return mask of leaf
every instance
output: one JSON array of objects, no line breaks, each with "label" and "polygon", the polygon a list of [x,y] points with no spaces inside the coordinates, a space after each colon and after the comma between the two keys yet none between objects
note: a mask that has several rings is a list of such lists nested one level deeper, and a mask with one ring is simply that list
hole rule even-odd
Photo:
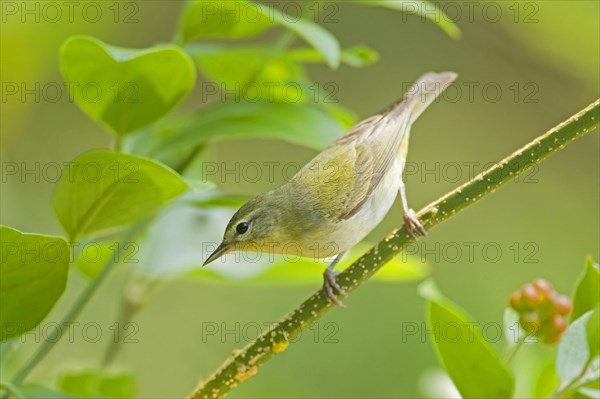
[{"label": "leaf", "polygon": [[[365,45],[359,45],[342,50],[341,57],[341,63],[357,68],[360,68],[368,66],[380,60],[377,51]],[[321,53],[311,48],[295,48],[285,53],[285,58],[292,61],[306,63],[316,63],[323,62],[324,58]]]},{"label": "leaf", "polygon": [[104,397],[111,398],[133,398],[137,396],[135,394],[136,390],[135,377],[130,374],[119,374],[117,375],[105,375],[101,378],[98,389],[99,393]]},{"label": "leaf", "polygon": [[600,397],[600,391],[599,389],[587,388],[579,388],[578,393],[580,394],[587,398],[596,399]]},{"label": "leaf", "polygon": [[60,62],[63,78],[69,86],[75,103],[91,118],[106,125],[119,135],[125,134],[147,125],[159,119],[175,106],[195,85],[195,70],[193,62],[185,52],[175,45],[167,45],[141,50],[111,46],[91,37],[76,36],[68,39],[62,46],[60,52]]},{"label": "leaf", "polygon": [[267,14],[263,14],[262,9],[252,3],[245,1],[223,1],[219,2],[208,0],[196,0],[189,3],[184,11],[180,27],[180,41],[184,43],[197,39],[240,39],[257,35],[272,25]]},{"label": "leaf", "polygon": [[354,0],[355,3],[363,5],[383,7],[399,11],[403,13],[408,13],[417,15],[430,20],[443,30],[447,35],[453,39],[461,39],[462,33],[458,26],[445,14],[443,10],[433,3],[429,1],[421,0]]},{"label": "leaf", "polygon": [[598,394],[600,391],[600,357],[596,356],[589,364],[584,375],[580,376],[577,380],[575,385],[577,388],[577,393],[582,396],[578,396],[577,394],[570,396],[573,397],[583,397],[598,398]]},{"label": "leaf", "polygon": [[[319,261],[309,258],[298,258],[293,253],[290,257],[280,256],[273,257],[275,262],[270,262],[262,271],[252,276],[245,276],[237,279],[244,283],[317,285],[323,281],[323,272],[330,261]],[[418,257],[411,257],[402,261],[399,256],[390,261],[377,273],[373,276],[372,281],[387,282],[400,282],[417,281],[426,277],[429,273],[428,265],[419,261]],[[351,250],[349,256],[345,258],[336,266],[336,270],[343,270],[348,267],[372,246],[368,244],[361,244]],[[188,276],[214,278],[214,274],[205,274],[206,268],[197,268],[190,273]],[[270,256],[262,253],[261,259],[268,260]]]},{"label": "leaf", "polygon": [[568,384],[578,377],[583,371],[590,357],[590,350],[587,339],[587,325],[592,316],[592,311],[589,311],[574,321],[563,335],[559,343],[556,360],[556,370],[562,384]]},{"label": "leaf", "polygon": [[273,19],[273,21],[283,26],[298,35],[323,55],[325,61],[333,70],[339,66],[341,53],[340,45],[337,39],[331,33],[314,22],[304,19],[295,19],[288,16],[280,10],[258,3],[255,3],[261,7],[264,13]]},{"label": "leaf", "polygon": [[201,207],[228,207],[239,208],[252,198],[247,196],[223,195],[219,195],[217,196],[212,196],[207,198],[199,199],[190,203],[194,204],[194,206]]},{"label": "leaf", "polygon": [[593,262],[593,258],[589,257],[586,262],[585,270],[580,276],[574,294],[574,305],[573,312],[571,316],[571,320],[575,320],[588,311],[593,309],[600,302],[600,291],[599,287],[600,283],[600,274],[599,265]]},{"label": "leaf", "polygon": [[48,314],[60,297],[65,288],[67,279],[70,254],[67,242],[61,237],[24,233],[8,227],[0,226],[0,235],[2,258],[0,272],[0,310],[1,338],[2,342],[10,338],[18,336],[36,327]]},{"label": "leaf", "polygon": [[446,399],[460,398],[460,394],[451,379],[443,369],[440,368],[426,369],[419,377],[418,385],[421,398],[448,398]]},{"label": "leaf", "polygon": [[348,130],[354,126],[357,123],[358,119],[355,113],[348,109],[338,104],[334,103],[327,103],[329,104],[324,104],[326,112],[338,122],[342,126],[344,131]]},{"label": "leaf", "polygon": [[508,307],[504,309],[503,320],[503,331],[506,343],[510,347],[516,345],[519,340],[527,336],[527,332],[520,326],[519,321],[519,314],[513,308]]},{"label": "leaf", "polygon": [[[253,102],[261,99],[269,101],[276,101],[298,103],[305,103],[311,95],[303,93],[302,88],[298,82],[309,82],[305,71],[302,66],[283,55],[273,54],[273,49],[265,46],[247,46],[229,47],[209,45],[190,47],[188,51],[192,52],[194,60],[207,78],[215,82],[217,87],[204,86],[206,95],[219,92],[236,93],[238,99],[243,98]],[[244,68],[239,67],[244,64]]]},{"label": "leaf", "polygon": [[[251,101],[262,100],[298,103],[304,103],[313,99],[317,90],[328,91],[325,87],[321,88],[316,84],[309,81],[302,63],[318,63],[326,61],[323,55],[315,49],[309,47],[293,49],[283,53],[274,52],[272,47],[254,45],[250,46],[224,46],[211,44],[187,45],[185,50],[191,54],[195,62],[206,77],[215,82],[214,88],[207,85],[204,88],[205,95],[236,92],[237,98],[245,98]],[[343,63],[354,67],[364,67],[377,61],[379,56],[375,51],[365,46],[357,46],[343,50],[341,57]],[[239,68],[242,63],[245,68]]]},{"label": "leaf", "polygon": [[75,266],[82,274],[91,279],[95,279],[102,271],[107,263],[112,260],[116,264],[135,264],[139,263],[137,256],[139,246],[137,242],[130,241],[126,242],[114,241],[99,241],[85,240],[80,242],[76,249]]},{"label": "leaf", "polygon": [[542,367],[539,374],[536,379],[534,397],[539,398],[549,398],[559,385],[559,380],[555,370],[555,364],[554,360],[553,360]]},{"label": "leaf", "polygon": [[165,147],[165,143],[177,136],[181,131],[192,123],[193,117],[186,115],[183,116],[179,115],[175,117],[168,117],[146,128],[137,131],[124,137],[122,141],[122,150],[123,152],[152,158],[172,168],[177,168],[177,166],[185,161],[194,150],[188,147]]},{"label": "leaf", "polygon": [[91,370],[89,371],[83,371],[62,375],[59,382],[59,385],[62,391],[80,398],[134,398],[136,394],[135,376],[126,373],[114,374],[107,374]]},{"label": "leaf", "polygon": [[218,2],[203,0],[196,0],[186,8],[180,27],[180,38],[183,43],[196,39],[216,38],[235,39],[250,37],[260,33],[271,26],[280,25],[293,32],[302,38],[322,54],[327,64],[332,68],[338,68],[340,60],[340,46],[338,41],[331,33],[314,22],[304,19],[291,17],[279,10],[260,3],[253,3],[245,1],[228,1]]},{"label": "leaf", "polygon": [[57,185],[52,204],[60,222],[69,235],[72,241],[91,233],[137,221],[149,215],[165,203],[187,190],[188,186],[177,174],[163,165],[150,159],[104,150],[96,150],[84,154],[75,160],[63,173]]},{"label": "leaf", "polygon": [[479,329],[475,328],[476,323],[461,309],[443,297],[431,282],[426,281],[430,288],[421,290],[426,296],[428,330],[435,332],[432,342],[442,364],[463,397],[485,398],[512,397],[514,389],[514,381],[513,377],[508,369],[491,346],[487,343]]},{"label": "leaf", "polygon": [[588,322],[586,327],[586,331],[587,339],[591,357],[597,356],[599,354],[600,338],[600,306],[596,305]]},{"label": "leaf", "polygon": [[114,251],[110,248],[111,244],[107,243],[98,243],[96,242],[90,243],[85,242],[85,247],[76,258],[75,265],[80,272],[90,279],[94,279],[99,275],[107,261],[114,256]]},{"label": "leaf", "polygon": [[[310,148],[321,150],[330,144],[344,133],[341,126],[318,108],[307,105],[298,105],[282,103],[259,102],[255,103],[240,102],[220,104],[207,108],[196,117],[191,125],[173,141],[179,144],[185,142],[186,144],[204,142],[217,137],[240,138],[262,138],[281,139]],[[202,135],[196,133],[200,131]]]},{"label": "leaf", "polygon": [[216,139],[260,138],[265,139],[278,139],[317,150],[321,150],[330,144],[344,133],[344,127],[329,115],[316,107],[300,104],[261,102],[252,103],[244,102],[230,102],[207,107],[186,122],[175,122],[180,125],[165,135],[162,129],[149,129],[126,138],[124,146],[129,151],[142,154],[164,162],[175,168],[179,168],[186,159],[193,153],[194,149]]},{"label": "leaf", "polygon": [[74,398],[74,397],[61,392],[54,391],[44,386],[37,384],[26,384],[21,387],[21,390],[24,395],[24,398],[29,399],[70,399]]},{"label": "leaf", "polygon": [[[203,207],[201,202],[217,198],[215,193],[200,193],[189,191],[163,209],[160,213],[146,229],[144,240],[139,243],[140,247],[138,255],[140,270],[153,276],[176,276],[184,274],[195,268],[200,267],[207,256],[206,252],[215,247],[222,238],[223,232],[228,221],[236,210],[225,207]],[[251,267],[259,266],[254,263]],[[252,269],[248,267],[245,271]]]},{"label": "leaf", "polygon": [[345,49],[342,51],[341,60],[344,64],[357,68],[362,68],[370,65],[376,63],[379,59],[379,55],[377,51],[365,45],[359,45],[351,48]]}]

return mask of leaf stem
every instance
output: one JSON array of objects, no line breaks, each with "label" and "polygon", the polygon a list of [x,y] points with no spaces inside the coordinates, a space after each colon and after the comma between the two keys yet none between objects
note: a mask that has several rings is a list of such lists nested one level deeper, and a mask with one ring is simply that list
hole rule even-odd
[{"label": "leaf stem", "polygon": [[0,382],[0,389],[4,390],[5,392],[6,393],[2,396],[5,397],[9,397],[12,393],[18,399],[25,399],[25,396],[17,387],[10,383],[4,382]]},{"label": "leaf stem", "polygon": [[595,357],[594,356],[590,356],[580,374],[564,387],[558,387],[552,395],[551,398],[555,398],[559,399],[566,398],[570,398],[581,386],[580,382],[585,376],[589,368],[593,362]]},{"label": "leaf stem", "polygon": [[[455,215],[462,210],[490,194],[503,184],[513,179],[531,165],[539,162],[552,153],[556,152],[575,139],[593,130],[600,121],[600,99],[596,101],[573,116],[464,184],[423,208],[417,215],[425,228],[431,228]],[[234,352],[213,375],[203,382],[188,396],[192,399],[205,398],[219,398],[224,396],[239,383],[256,374],[260,365],[285,349],[291,340],[321,317],[333,307],[319,290],[283,319],[241,350]],[[403,250],[413,240],[404,226],[393,231],[381,242],[370,250],[337,277],[337,281],[346,292],[351,292],[365,282],[384,265]]]},{"label": "leaf stem", "polygon": [[113,150],[117,152],[121,152],[122,148],[122,140],[121,136],[115,135],[113,143]]},{"label": "leaf stem", "polygon": [[522,347],[527,337],[522,337],[522,338],[518,340],[514,346],[507,351],[505,358],[505,362],[506,364],[510,363]]},{"label": "leaf stem", "polygon": [[[129,272],[129,277],[123,286],[121,293],[121,297],[119,309],[119,314],[116,325],[119,330],[126,329],[128,325],[135,316],[146,304],[148,299],[157,287],[159,282],[157,278],[148,276],[138,271],[134,270]],[[102,362],[102,367],[106,368],[112,363],[122,347],[123,340],[112,340],[106,350]]]},{"label": "leaf stem", "polygon": [[[58,341],[62,338],[61,329],[71,324],[75,321],[94,294],[113,269],[117,263],[112,255],[104,265],[100,274],[86,287],[60,322],[53,325],[51,331],[46,336],[46,339],[38,347],[33,355],[14,377],[11,383],[18,387],[41,360],[42,361]],[[124,236],[122,243],[126,243],[132,239],[139,229],[139,224],[131,228]],[[47,337],[58,337],[49,341]]]}]

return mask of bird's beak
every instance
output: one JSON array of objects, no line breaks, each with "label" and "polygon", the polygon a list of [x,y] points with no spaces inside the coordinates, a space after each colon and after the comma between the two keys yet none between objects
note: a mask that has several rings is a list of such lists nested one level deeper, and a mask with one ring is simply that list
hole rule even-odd
[{"label": "bird's beak", "polygon": [[207,258],[203,264],[203,266],[205,266],[224,255],[225,253],[229,252],[229,247],[226,243],[221,243],[211,255]]}]

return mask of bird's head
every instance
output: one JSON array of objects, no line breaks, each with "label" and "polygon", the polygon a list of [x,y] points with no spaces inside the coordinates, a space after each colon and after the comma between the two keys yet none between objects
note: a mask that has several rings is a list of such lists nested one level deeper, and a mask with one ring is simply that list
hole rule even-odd
[{"label": "bird's head", "polygon": [[280,223],[283,216],[282,205],[271,195],[268,193],[256,197],[245,204],[233,215],[226,228],[222,242],[212,254],[204,261],[204,266],[212,262],[227,253],[240,250],[259,252],[267,252],[272,251],[277,252],[276,245],[286,240],[285,234],[281,233]]}]

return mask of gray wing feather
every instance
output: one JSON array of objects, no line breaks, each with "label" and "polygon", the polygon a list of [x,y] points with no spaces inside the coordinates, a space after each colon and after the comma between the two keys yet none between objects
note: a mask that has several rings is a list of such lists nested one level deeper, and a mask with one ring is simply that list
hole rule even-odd
[{"label": "gray wing feather", "polygon": [[[334,146],[343,145],[354,145],[358,153],[364,153],[365,156],[355,158],[357,163],[367,159],[373,163],[372,176],[368,182],[369,187],[366,193],[360,192],[364,196],[353,209],[348,210],[341,218],[346,219],[352,217],[361,207],[395,161],[401,145],[406,146],[403,140],[408,139],[411,125],[434,100],[455,80],[457,75],[451,72],[446,72],[438,74],[430,72],[423,75],[414,83],[401,100],[382,113],[371,117],[359,123],[344,136],[334,143]],[[364,169],[360,165],[356,165],[356,170]]]}]

